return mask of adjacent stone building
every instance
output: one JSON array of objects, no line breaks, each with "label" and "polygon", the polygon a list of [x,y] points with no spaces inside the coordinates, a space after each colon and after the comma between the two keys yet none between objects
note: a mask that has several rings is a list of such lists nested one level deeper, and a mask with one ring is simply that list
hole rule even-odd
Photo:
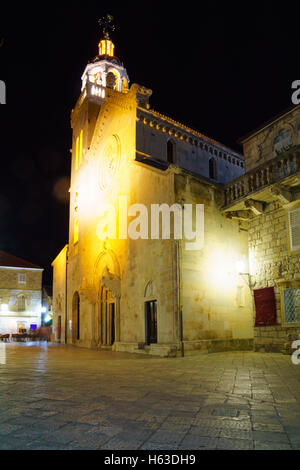
[{"label": "adjacent stone building", "polygon": [[298,339],[300,331],[300,106],[296,106],[277,117],[243,139],[246,168],[246,174],[225,187],[225,204],[221,212],[232,220],[239,220],[247,223],[249,234],[249,269],[246,277],[253,292],[255,309],[254,345],[256,350],[290,352],[293,340]]},{"label": "adjacent stone building", "polygon": [[43,269],[31,263],[0,250],[0,334],[14,334],[25,330],[28,332],[41,326],[42,293],[42,277]]}]

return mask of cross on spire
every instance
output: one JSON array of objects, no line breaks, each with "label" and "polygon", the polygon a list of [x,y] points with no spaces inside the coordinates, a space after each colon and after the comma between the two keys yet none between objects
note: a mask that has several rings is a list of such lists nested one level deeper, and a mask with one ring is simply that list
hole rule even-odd
[{"label": "cross on spire", "polygon": [[115,27],[113,23],[114,18],[112,15],[108,14],[104,17],[100,18],[98,22],[101,28],[105,39],[108,40],[110,39],[110,32],[114,32],[115,31]]}]

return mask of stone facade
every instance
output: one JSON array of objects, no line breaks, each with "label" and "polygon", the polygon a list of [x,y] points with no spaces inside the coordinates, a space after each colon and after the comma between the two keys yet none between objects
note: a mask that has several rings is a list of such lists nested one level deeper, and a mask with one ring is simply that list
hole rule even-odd
[{"label": "stone facade", "polygon": [[181,199],[193,204],[204,204],[205,212],[205,237],[203,250],[197,251],[188,251],[182,248],[180,268],[182,283],[182,303],[184,322],[184,340],[187,349],[214,350],[222,345],[222,349],[231,349],[234,344],[242,348],[249,345],[253,336],[253,322],[251,294],[249,288],[236,270],[236,264],[241,260],[248,258],[248,237],[239,221],[224,218],[219,209],[223,194],[221,188],[209,183],[198,177],[194,177],[180,171],[175,180],[176,200]]},{"label": "stone facade", "polygon": [[[236,271],[236,262],[248,255],[247,234],[242,222],[226,219],[218,210],[223,202],[223,184],[244,174],[243,157],[213,140],[150,109],[149,100],[152,92],[136,84],[126,91],[111,87],[95,92],[95,85],[87,75],[79,101],[72,113],[73,142],[70,197],[70,225],[69,244],[54,261],[54,322],[57,340],[88,348],[111,348],[115,350],[174,357],[180,349],[182,339],[186,349],[209,350],[251,348],[253,341],[253,317],[250,291]],[[142,203],[150,215],[152,204],[195,204],[204,204],[205,232],[205,246],[199,252],[186,250],[186,240],[131,238],[120,232],[121,219],[127,216],[127,208],[135,208],[128,218],[138,215]],[[148,309],[157,308],[156,339],[148,342]],[[118,221],[115,234],[105,230],[105,225],[114,228],[112,217]]]},{"label": "stone facade", "polygon": [[181,168],[210,179],[209,163],[212,158],[215,163],[216,167],[216,178],[213,180],[219,183],[226,183],[244,174],[244,157],[218,142],[167,117],[153,110],[140,108],[137,111],[137,120],[136,145],[138,153],[155,159],[161,161],[167,162],[167,142],[170,141],[174,144],[174,154],[173,163],[177,165]]},{"label": "stone facade", "polygon": [[53,331],[55,335],[55,339],[59,342],[63,340],[65,342],[67,331],[66,304],[67,282],[67,278],[66,273],[68,258],[68,246],[65,246],[64,248],[54,261],[52,265],[55,269],[55,275],[53,281],[53,296],[52,307],[54,315],[53,322]]}]

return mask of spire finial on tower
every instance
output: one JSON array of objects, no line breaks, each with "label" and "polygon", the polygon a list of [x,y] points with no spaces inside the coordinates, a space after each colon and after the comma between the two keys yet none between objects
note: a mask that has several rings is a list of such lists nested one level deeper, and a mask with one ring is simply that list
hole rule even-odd
[{"label": "spire finial on tower", "polygon": [[103,33],[104,39],[101,40],[99,44],[99,56],[105,56],[114,57],[114,45],[110,38],[110,32],[116,31],[113,22],[114,19],[112,15],[108,14],[106,16],[101,18],[98,22],[101,28]]},{"label": "spire finial on tower", "polygon": [[113,23],[114,18],[112,15],[108,14],[107,15],[101,18],[100,18],[98,22],[101,28],[103,33],[104,39],[109,40],[110,40],[110,32],[114,32],[115,31],[115,27]]}]

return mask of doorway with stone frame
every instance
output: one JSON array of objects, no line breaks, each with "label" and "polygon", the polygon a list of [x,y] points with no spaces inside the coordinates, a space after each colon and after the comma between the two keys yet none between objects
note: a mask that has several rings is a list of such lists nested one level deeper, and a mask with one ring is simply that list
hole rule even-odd
[{"label": "doorway with stone frame", "polygon": [[100,308],[99,317],[99,334],[100,332],[99,344],[100,346],[111,347],[115,343],[116,337],[116,300],[110,290],[103,286],[100,290],[100,300],[99,304]]}]

